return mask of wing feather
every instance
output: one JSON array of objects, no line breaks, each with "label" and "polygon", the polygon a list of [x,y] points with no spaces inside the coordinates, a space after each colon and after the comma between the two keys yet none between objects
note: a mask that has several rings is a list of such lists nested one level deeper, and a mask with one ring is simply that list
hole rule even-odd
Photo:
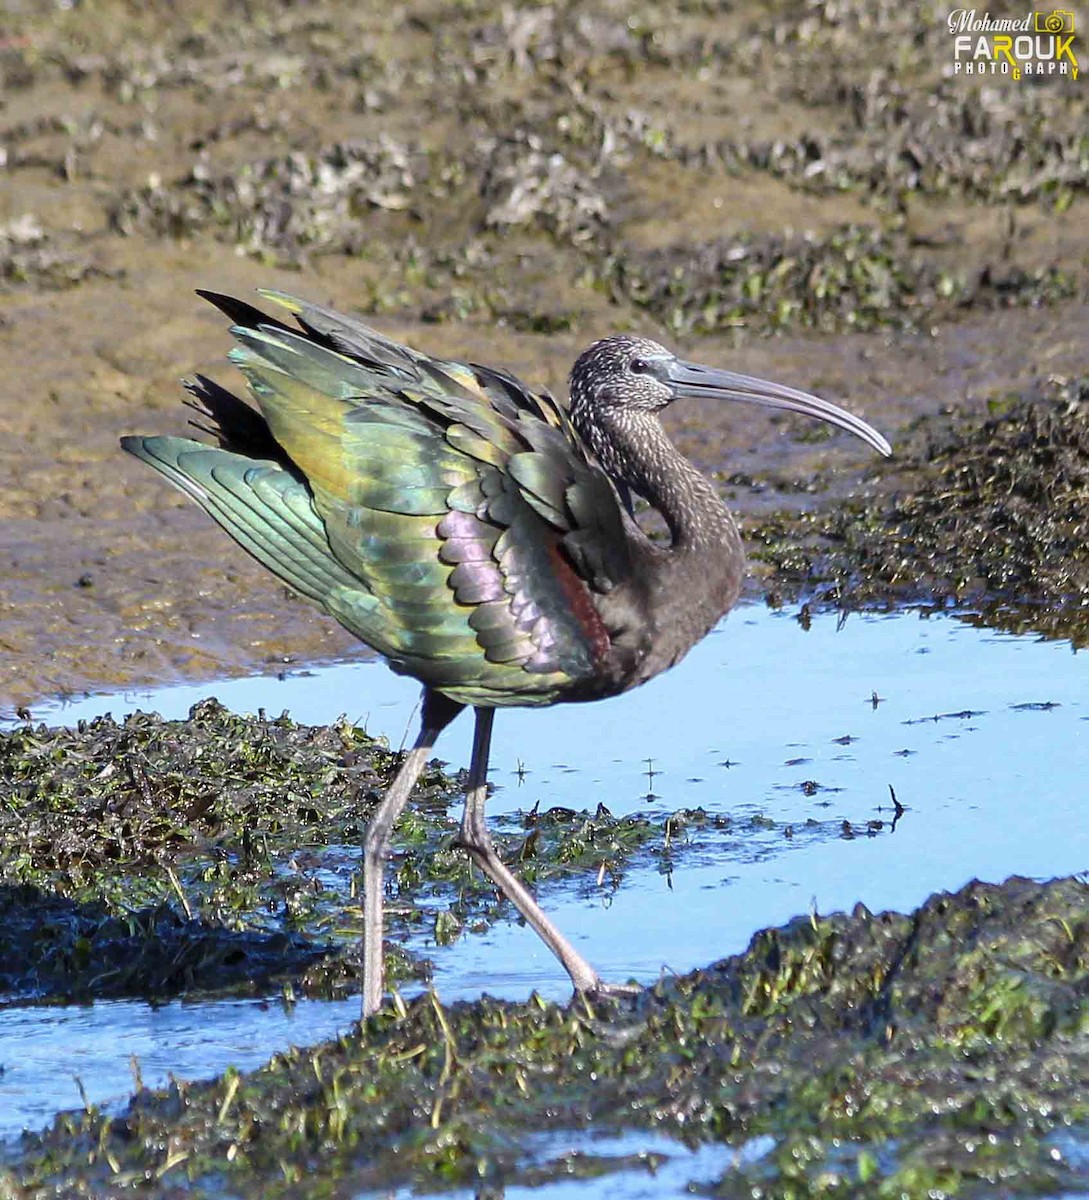
[{"label": "wing feather", "polygon": [[238,344],[230,355],[248,380],[260,414],[206,379],[191,386],[220,449],[174,438],[126,438],[125,446],[184,490],[256,558],[388,658],[393,667],[470,704],[551,703],[591,680],[610,644],[595,599],[629,577],[631,566],[620,504],[610,479],[589,459],[563,408],[546,394],[534,395],[510,374],[491,368],[427,357],[340,313],[275,292],[261,293],[296,316],[302,331],[268,318],[241,300],[208,295],[232,319]]}]

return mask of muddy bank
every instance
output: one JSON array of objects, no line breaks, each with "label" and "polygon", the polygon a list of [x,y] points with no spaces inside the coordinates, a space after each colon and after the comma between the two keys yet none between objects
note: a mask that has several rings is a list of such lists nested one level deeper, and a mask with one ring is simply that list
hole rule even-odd
[{"label": "muddy bank", "polygon": [[[244,294],[262,283],[335,303],[432,352],[499,363],[558,390],[579,347],[605,332],[632,327],[668,341],[692,356],[820,391],[860,412],[894,438],[918,416],[956,408],[974,419],[991,400],[1085,373],[1087,210],[1083,88],[1064,78],[992,83],[953,76],[945,13],[890,5],[768,6],[732,11],[682,4],[632,14],[606,3],[523,11],[489,0],[468,6],[426,0],[377,13],[320,1],[302,10],[191,4],[184,15],[111,1],[93,8],[14,5],[0,15],[0,469],[0,706],[79,689],[234,673],[362,652],[347,636],[290,599],[175,496],[117,454],[120,433],[181,431],[178,378],[199,369],[229,380],[221,323],[191,297],[197,285]],[[670,416],[674,433],[746,515],[837,503],[871,468],[857,447],[800,440],[798,427],[694,408]]]},{"label": "muddy bank", "polygon": [[[542,1181],[608,1173],[610,1160],[555,1149],[579,1131],[655,1130],[693,1145],[710,1141],[762,1148],[739,1158],[710,1188],[722,1196],[1026,1195],[1068,1193],[1089,1183],[1077,1131],[1089,1119],[1087,1007],[1089,933],[1085,882],[1067,878],[1043,885],[1015,878],[1001,887],[974,883],[956,894],[935,896],[915,913],[807,918],[757,934],[746,953],[685,977],[664,981],[630,1001],[508,1004],[487,1000],[445,1008],[432,996],[386,1010],[360,1030],[329,1043],[278,1055],[259,1071],[137,1095],[121,1117],[66,1113],[42,1136],[25,1136],[0,1178],[7,1195],[122,1195],[139,1179],[163,1194],[261,1196],[294,1195],[300,1185],[335,1196],[399,1184],[429,1190],[461,1184],[501,1195],[505,1179]],[[562,1135],[542,1152],[542,1132]]]}]

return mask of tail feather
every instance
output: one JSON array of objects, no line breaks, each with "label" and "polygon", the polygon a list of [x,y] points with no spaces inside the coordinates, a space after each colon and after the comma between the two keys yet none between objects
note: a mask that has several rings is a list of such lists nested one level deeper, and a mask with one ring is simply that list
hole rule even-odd
[{"label": "tail feather", "polygon": [[231,392],[207,377],[199,374],[183,383],[192,398],[185,402],[201,419],[191,421],[193,427],[215,438],[221,448],[251,457],[275,461],[290,469],[290,461],[273,437],[264,418],[253,408]]},{"label": "tail feather", "polygon": [[230,330],[240,344],[227,355],[237,366],[263,372],[276,371],[336,400],[356,400],[368,397],[380,386],[385,375],[385,368],[366,367],[338,352],[317,344],[297,332],[235,326]]},{"label": "tail feather", "polygon": [[419,377],[419,360],[424,357],[395,342],[363,323],[319,305],[311,303],[273,289],[258,289],[259,294],[293,313],[306,332],[319,342],[345,355],[384,367],[407,381],[416,381]]}]

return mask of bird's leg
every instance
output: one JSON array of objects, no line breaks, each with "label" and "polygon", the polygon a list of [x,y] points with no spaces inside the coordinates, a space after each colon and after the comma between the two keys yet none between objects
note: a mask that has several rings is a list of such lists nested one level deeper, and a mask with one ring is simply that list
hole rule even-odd
[{"label": "bird's leg", "polygon": [[576,990],[580,992],[601,992],[606,990],[594,968],[583,958],[550,920],[524,885],[499,858],[487,830],[484,813],[487,790],[487,769],[494,709],[479,707],[475,709],[476,721],[469,783],[459,841],[473,859],[513,904],[561,962],[568,973]]},{"label": "bird's leg", "polygon": [[362,1014],[364,1019],[379,1009],[384,989],[383,924],[384,865],[393,828],[406,803],[439,734],[464,707],[434,692],[425,692],[421,731],[413,748],[407,755],[367,828],[364,852],[364,972]]}]

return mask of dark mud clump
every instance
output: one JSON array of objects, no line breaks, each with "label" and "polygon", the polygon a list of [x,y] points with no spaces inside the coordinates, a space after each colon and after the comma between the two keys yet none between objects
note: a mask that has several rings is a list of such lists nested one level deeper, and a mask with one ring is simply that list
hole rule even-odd
[{"label": "dark mud clump", "polygon": [[329,944],[297,933],[236,929],[194,917],[169,903],[121,912],[101,901],[81,903],[28,886],[0,885],[0,990],[7,1001],[44,999],[72,1001],[139,996],[161,1000],[183,994],[235,993],[264,994],[280,983],[303,979],[308,968],[327,958],[334,948]]},{"label": "dark mud clump", "polygon": [[[839,117],[828,130],[814,125],[795,138],[757,139],[728,138],[683,149],[677,156],[689,164],[722,169],[764,171],[814,195],[860,190],[882,204],[903,205],[909,196],[960,196],[987,204],[1038,201],[1063,212],[1089,184],[1084,168],[1085,138],[1080,102],[1073,87],[1063,96],[1034,87],[966,87],[964,78],[946,77],[924,86],[907,83],[899,66],[867,70],[858,59],[849,66],[841,61],[839,75],[829,70],[830,40],[854,38],[869,58],[875,43],[832,18],[822,29],[815,19],[777,54],[780,69],[801,78],[796,98]],[[926,28],[928,49],[937,63],[949,48],[939,20]],[[902,35],[907,21],[917,21],[917,10],[902,9],[895,20]]]},{"label": "dark mud clump", "polygon": [[955,413],[919,422],[867,492],[833,508],[796,515],[781,514],[754,529],[754,556],[774,568],[775,587],[849,608],[899,601],[992,606],[995,621],[1064,634],[1083,644],[1089,637],[1086,603],[1089,591],[1089,377],[1051,382],[1029,393],[998,397],[988,403],[984,418]]},{"label": "dark mud clump", "polygon": [[115,1194],[137,1179],[199,1195],[287,1196],[306,1180],[309,1194],[344,1194],[403,1185],[426,1191],[458,1185],[500,1190],[507,1179],[537,1182],[608,1170],[600,1158],[558,1152],[540,1134],[650,1130],[694,1144],[718,1142],[761,1150],[740,1156],[709,1189],[719,1196],[1049,1195],[1084,1187],[1089,1180],[1082,1148],[1089,1133],[1089,891],[1075,878],[1045,884],[1014,879],[1001,886],[973,884],[954,895],[936,895],[915,913],[809,918],[757,934],[746,953],[623,1001],[507,1004],[488,1000],[445,1008],[432,996],[387,1009],[350,1037],[278,1055],[259,1071],[139,1094],[118,1118],[94,1112],[61,1115],[49,1132],[24,1137],[5,1179],[13,1194]]},{"label": "dark mud clump", "polygon": [[188,175],[169,187],[156,179],[120,197],[110,216],[117,231],[130,236],[138,227],[161,236],[190,237],[206,228],[250,253],[277,252],[287,262],[298,262],[306,250],[359,254],[365,241],[359,214],[369,208],[399,211],[408,207],[417,186],[427,182],[428,161],[418,149],[384,136],[369,142],[335,144],[312,156],[301,152],[257,159],[229,172],[216,173],[203,161],[196,164]]},{"label": "dark mud clump", "polygon": [[0,226],[0,284],[6,286],[31,285],[44,289],[59,289],[73,287],[92,276],[109,277],[118,274],[96,264],[92,256],[73,245],[75,238],[55,233],[47,233],[30,214]]}]

